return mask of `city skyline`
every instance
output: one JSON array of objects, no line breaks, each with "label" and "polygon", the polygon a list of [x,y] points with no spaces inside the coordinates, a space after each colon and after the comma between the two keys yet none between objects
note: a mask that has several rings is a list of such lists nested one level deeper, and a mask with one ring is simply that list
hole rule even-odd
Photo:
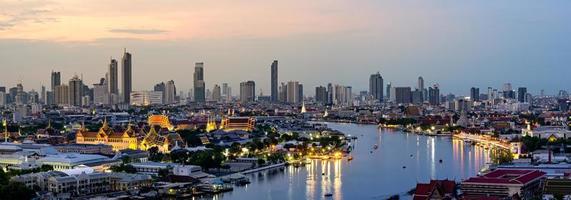
[{"label": "city skyline", "polygon": [[[527,87],[529,92],[536,94],[543,88],[547,94],[556,94],[559,89],[570,90],[565,75],[571,73],[569,64],[571,41],[562,36],[571,34],[571,29],[566,25],[571,17],[566,8],[569,2],[561,1],[542,3],[528,1],[520,2],[466,3],[444,2],[437,4],[425,2],[416,7],[407,2],[390,1],[380,2],[366,1],[351,5],[342,1],[325,2],[315,1],[300,9],[295,2],[249,3],[229,2],[223,3],[199,2],[203,7],[192,12],[187,10],[193,3],[180,2],[176,9],[169,5],[116,3],[92,5],[89,1],[83,8],[75,3],[66,1],[32,2],[9,1],[4,5],[11,10],[0,17],[0,65],[7,73],[0,73],[0,85],[10,87],[22,81],[26,89],[40,90],[41,85],[50,86],[45,74],[53,70],[62,72],[63,81],[67,81],[75,74],[82,74],[87,85],[97,83],[105,74],[109,65],[109,57],[120,58],[122,49],[127,48],[133,55],[133,90],[147,90],[160,80],[174,80],[183,92],[193,88],[192,67],[195,62],[205,62],[206,89],[225,82],[236,89],[243,80],[254,80],[265,94],[271,94],[268,64],[274,59],[280,62],[280,82],[291,80],[303,82],[305,87],[312,88],[329,82],[352,86],[355,92],[368,89],[368,82],[362,80],[378,70],[386,81],[395,86],[416,86],[416,77],[423,76],[426,85],[439,84],[443,93],[453,93],[467,96],[471,87],[485,88],[489,87],[500,88],[503,83],[510,82],[516,87]],[[161,15],[155,10],[173,10],[181,15]],[[130,14],[120,15],[118,11],[127,6],[134,6]],[[87,12],[97,10],[108,14],[78,14],[79,9]],[[77,25],[68,23],[71,19],[87,20],[85,24]],[[194,24],[185,24],[191,16],[202,19]],[[267,13],[267,9],[279,5],[283,10]],[[157,16],[156,20],[142,20],[141,15]],[[78,34],[65,34],[71,29],[79,29]],[[535,7],[533,14],[528,13],[526,7]],[[172,23],[162,23],[166,18],[172,19]],[[511,7],[513,3],[520,5],[520,9]],[[485,9],[487,16],[479,15]],[[196,29],[181,28],[187,25]],[[467,19],[460,22],[456,18]],[[228,11],[221,13],[217,9]],[[165,69],[173,73],[164,73]]]}]

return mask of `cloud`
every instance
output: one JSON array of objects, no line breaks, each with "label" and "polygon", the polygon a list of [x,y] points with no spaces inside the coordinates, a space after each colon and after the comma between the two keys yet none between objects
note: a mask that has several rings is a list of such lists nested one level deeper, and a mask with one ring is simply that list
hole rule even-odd
[{"label": "cloud", "polygon": [[6,30],[22,24],[28,23],[32,23],[41,24],[48,22],[57,22],[57,18],[45,16],[50,13],[50,10],[44,9],[26,9],[24,10],[15,11],[7,13],[0,13],[0,18],[4,18],[0,20],[0,30]]},{"label": "cloud", "polygon": [[123,33],[132,34],[143,35],[147,35],[160,34],[168,32],[169,31],[157,29],[139,29],[125,28],[123,29],[110,29],[109,32],[116,33]]}]

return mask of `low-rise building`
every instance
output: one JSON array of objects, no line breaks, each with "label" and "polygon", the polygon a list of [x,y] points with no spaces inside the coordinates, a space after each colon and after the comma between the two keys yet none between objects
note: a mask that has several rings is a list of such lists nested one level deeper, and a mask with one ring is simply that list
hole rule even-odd
[{"label": "low-rise building", "polygon": [[117,191],[126,191],[139,189],[143,187],[149,187],[152,183],[152,178],[148,175],[120,173],[99,173],[88,167],[59,171],[54,171],[35,173],[16,176],[11,179],[13,181],[22,183],[28,187],[43,192],[48,192],[58,196],[62,194],[68,194],[73,197]]},{"label": "low-rise building", "polygon": [[478,199],[490,197],[503,198],[510,198],[515,196],[519,196],[523,199],[530,199],[540,190],[541,182],[546,177],[546,173],[538,170],[524,170],[502,169],[498,169],[481,176],[472,177],[462,182],[461,186],[464,198],[467,199]]}]

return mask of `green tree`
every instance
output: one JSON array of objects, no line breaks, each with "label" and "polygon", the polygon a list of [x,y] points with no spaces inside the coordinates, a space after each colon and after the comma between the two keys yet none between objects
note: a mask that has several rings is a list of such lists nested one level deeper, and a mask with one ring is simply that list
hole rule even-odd
[{"label": "green tree", "polygon": [[510,150],[504,149],[493,149],[491,152],[490,156],[493,163],[498,164],[507,164],[512,162],[513,160],[513,156]]},{"label": "green tree", "polygon": [[32,199],[35,195],[34,191],[31,189],[26,187],[24,184],[16,182],[11,181],[6,185],[2,185],[0,188],[0,199]]}]

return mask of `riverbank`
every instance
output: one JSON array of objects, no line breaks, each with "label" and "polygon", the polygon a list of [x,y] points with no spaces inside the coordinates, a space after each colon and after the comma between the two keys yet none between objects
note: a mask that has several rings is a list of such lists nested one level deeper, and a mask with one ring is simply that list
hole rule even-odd
[{"label": "riverbank", "polygon": [[[334,123],[326,122],[329,128],[360,137],[352,143],[356,143],[355,148],[350,155],[354,158],[351,162],[346,159],[311,160],[303,166],[277,167],[246,174],[252,182],[243,187],[235,187],[234,191],[222,194],[213,199],[229,200],[236,199],[323,199],[325,194],[331,194],[333,199],[384,199],[396,194],[404,194],[400,197],[406,199],[411,197],[404,195],[419,182],[428,182],[432,179],[453,179],[459,181],[463,179],[477,175],[478,171],[489,159],[487,154],[482,148],[466,145],[461,141],[454,141],[449,137],[434,137],[412,134],[390,129],[380,129],[375,125],[361,125],[346,123]],[[371,150],[375,144],[379,144],[377,150]],[[443,160],[442,164],[439,160]]]}]

